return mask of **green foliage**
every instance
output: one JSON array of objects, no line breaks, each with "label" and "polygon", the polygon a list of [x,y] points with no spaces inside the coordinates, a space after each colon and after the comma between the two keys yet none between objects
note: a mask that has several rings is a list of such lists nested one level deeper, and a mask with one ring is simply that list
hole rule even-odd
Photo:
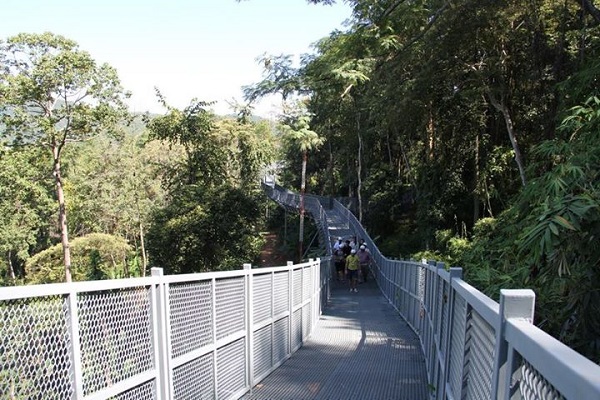
[{"label": "green foliage", "polygon": [[34,34],[23,33],[10,38],[4,43],[0,44],[0,60],[2,64],[0,71],[0,120],[6,127],[5,134],[9,134],[12,142],[18,144],[40,144],[61,149],[67,141],[82,140],[90,137],[105,129],[109,129],[124,116],[124,95],[115,70],[106,64],[97,65],[88,53],[79,49],[74,41],[52,33]]},{"label": "green foliage", "polygon": [[177,196],[173,198],[171,203],[164,208],[156,211],[151,228],[148,234],[148,246],[153,265],[165,268],[168,273],[186,273],[233,269],[239,269],[243,263],[251,262],[256,259],[262,245],[262,239],[258,233],[261,222],[257,199],[243,192],[239,189],[224,186],[219,188],[204,190],[198,187],[188,187],[180,190]]},{"label": "green foliage", "polygon": [[166,194],[161,187],[162,176],[167,173],[183,152],[178,148],[169,148],[166,144],[159,141],[148,142],[146,135],[131,131],[118,140],[102,134],[94,140],[72,146],[65,154],[65,190],[69,215],[69,230],[75,237],[95,232],[107,233],[123,237],[133,244],[140,241],[140,225],[146,227],[152,209],[164,204]]},{"label": "green foliage", "polygon": [[258,186],[261,171],[271,162],[274,153],[270,129],[263,123],[248,123],[225,119],[219,120],[204,109],[206,103],[193,101],[191,105],[182,111],[170,107],[168,114],[152,119],[149,123],[150,137],[183,147],[186,156],[171,169],[171,176],[163,183],[168,195],[166,204],[154,210],[148,235],[148,248],[152,265],[165,268],[169,273],[186,273],[239,268],[245,263],[254,261],[258,256],[263,240],[260,235],[262,221],[259,207]]},{"label": "green foliage", "polygon": [[537,324],[572,347],[596,361],[600,360],[599,344],[600,336],[600,296],[599,275],[600,249],[595,244],[600,234],[600,148],[597,144],[600,102],[595,98],[590,98],[584,105],[573,108],[560,126],[560,134],[556,139],[540,143],[532,152],[536,157],[530,169],[538,172],[538,176],[530,181],[511,207],[496,220],[484,219],[476,224],[469,250],[464,253],[462,261],[467,280],[495,298],[500,288],[531,287],[537,292],[536,311]]},{"label": "green foliage", "polygon": [[283,139],[287,141],[288,145],[295,148],[303,153],[318,149],[323,144],[324,139],[319,137],[317,133],[311,130],[309,124],[311,118],[307,115],[303,115],[294,118],[289,124],[282,124],[281,127]]},{"label": "green foliage", "polygon": [[52,227],[51,220],[55,214],[54,203],[52,196],[52,188],[48,185],[44,164],[47,160],[47,154],[37,149],[22,149],[13,151],[6,149],[0,150],[0,227],[0,267],[3,282],[11,283],[23,277],[24,263],[30,255],[46,245],[49,238],[49,233]]},{"label": "green foliage", "polygon": [[[72,274],[73,281],[79,281],[103,279],[111,279],[135,276],[140,276],[141,270],[133,268],[132,247],[122,238],[105,234],[93,233],[88,235],[76,238],[71,241],[71,253],[73,261]],[[62,246],[58,244],[31,256],[26,263],[26,281],[31,284],[52,283],[62,282],[64,275],[62,264]]]},{"label": "green foliage", "polygon": [[519,247],[520,253],[532,272],[533,283],[544,283],[551,286],[556,297],[563,296],[560,300],[560,319],[548,317],[555,324],[560,323],[560,331],[556,325],[553,329],[574,347],[600,360],[600,287],[599,283],[600,249],[595,244],[600,236],[600,148],[598,144],[598,129],[600,125],[600,100],[593,96],[583,105],[572,108],[569,115],[562,121],[560,137],[537,146],[536,153],[540,160],[532,166],[546,170],[521,194],[518,213],[522,218],[524,228]]}]

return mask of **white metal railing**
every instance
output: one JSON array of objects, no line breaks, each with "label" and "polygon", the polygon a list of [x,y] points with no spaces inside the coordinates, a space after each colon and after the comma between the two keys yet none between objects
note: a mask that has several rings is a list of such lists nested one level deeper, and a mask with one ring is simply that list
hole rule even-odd
[{"label": "white metal railing", "polygon": [[253,269],[247,264],[243,270],[169,276],[162,276],[162,269],[153,269],[153,277],[0,288],[0,399],[201,399],[237,399],[277,367],[302,345],[314,328],[329,294],[330,259],[326,258],[280,267]]},{"label": "white metal railing", "polygon": [[446,269],[442,263],[392,260],[383,256],[364,228],[350,211],[335,200],[334,207],[339,213],[347,216],[350,228],[357,237],[364,239],[372,254],[374,262],[373,273],[383,294],[419,336],[426,361],[431,387],[435,389],[435,399],[537,399],[541,400],[562,399],[600,399],[600,367],[533,325],[533,317],[535,294],[530,290],[501,290],[500,305],[461,279],[462,268]]}]

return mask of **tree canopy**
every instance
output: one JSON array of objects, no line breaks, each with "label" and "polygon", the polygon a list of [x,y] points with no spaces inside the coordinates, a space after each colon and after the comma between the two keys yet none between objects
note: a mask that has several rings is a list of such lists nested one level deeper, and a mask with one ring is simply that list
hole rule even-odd
[{"label": "tree canopy", "polygon": [[[501,287],[533,287],[538,294],[538,324],[596,360],[600,360],[599,290],[596,274],[599,258],[590,244],[596,239],[598,133],[596,124],[600,39],[598,10],[592,2],[462,1],[389,1],[355,0],[348,2],[353,8],[352,24],[345,32],[335,31],[315,44],[315,54],[303,56],[300,65],[292,65],[286,55],[265,55],[260,59],[265,68],[264,79],[245,89],[248,101],[269,93],[281,93],[291,100],[296,96],[305,99],[311,117],[310,128],[325,139],[324,149],[309,160],[306,173],[311,178],[311,190],[318,194],[355,197],[358,201],[357,213],[388,256],[441,258],[465,269],[465,276],[494,298]],[[282,175],[288,186],[296,186],[301,176],[289,167]],[[310,3],[331,4],[316,0]]]}]

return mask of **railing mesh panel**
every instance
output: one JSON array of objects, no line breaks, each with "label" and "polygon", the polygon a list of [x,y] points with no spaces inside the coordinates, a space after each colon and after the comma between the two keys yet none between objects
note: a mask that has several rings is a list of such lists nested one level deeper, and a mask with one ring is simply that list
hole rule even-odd
[{"label": "railing mesh panel", "polygon": [[304,300],[308,300],[309,299],[311,295],[312,273],[312,268],[304,268],[302,269],[303,273],[303,295],[302,299]]},{"label": "railing mesh panel", "polygon": [[302,341],[302,309],[297,309],[299,310],[294,311],[292,319],[292,349],[296,348]]},{"label": "railing mesh panel", "polygon": [[289,317],[285,317],[275,322],[274,326],[273,339],[273,357],[274,363],[281,361],[286,357],[289,352]]},{"label": "railing mesh panel", "polygon": [[443,339],[444,337],[444,333],[447,332],[448,326],[447,327],[448,321],[448,315],[447,317],[448,309],[448,284],[443,280],[440,285],[441,291],[440,296],[440,307],[441,317],[440,315],[441,320],[440,325],[441,325],[440,334],[441,332],[440,339],[440,345],[441,351],[444,355],[447,351],[446,346],[447,345]]},{"label": "railing mesh panel", "polygon": [[0,301],[0,399],[31,399],[49,400],[59,398],[72,398],[73,392],[71,385],[71,361],[69,354],[71,346],[66,299],[61,296],[45,297]]},{"label": "railing mesh panel", "polygon": [[467,309],[467,303],[463,297],[456,295],[454,298],[454,311],[452,317],[452,328],[449,353],[450,358],[449,375],[448,379],[454,398],[458,398],[456,394],[461,393],[463,384],[464,355],[465,341],[465,332]]},{"label": "railing mesh panel", "polygon": [[272,365],[272,336],[271,332],[272,326],[269,325],[263,328],[262,328],[254,333],[253,356],[254,377],[259,376],[268,371]]},{"label": "railing mesh panel", "polygon": [[217,350],[217,383],[218,387],[217,394],[217,399],[226,399],[231,398],[232,394],[244,388],[246,383],[246,364],[245,343],[244,339],[240,339]]},{"label": "railing mesh panel", "polygon": [[253,278],[253,321],[255,324],[265,320],[272,316],[272,303],[271,296],[272,290],[271,286],[272,280],[271,274],[267,274],[265,275],[255,275]]},{"label": "railing mesh panel", "polygon": [[302,308],[302,336],[303,338],[307,337],[307,336],[311,330],[311,304],[309,303]]},{"label": "railing mesh panel", "polygon": [[212,281],[203,281],[180,284],[173,284],[169,286],[169,298],[171,333],[173,357],[177,357],[199,348],[208,344],[213,343],[212,332]]},{"label": "railing mesh panel", "polygon": [[216,281],[216,313],[217,335],[217,340],[225,337],[233,333],[241,331],[245,328],[245,292],[244,277],[224,279]]},{"label": "railing mesh panel", "polygon": [[78,297],[78,303],[80,326],[80,339],[83,375],[83,391],[85,395],[115,384],[120,381],[153,368],[153,354],[149,288],[144,287],[88,293],[80,293]]},{"label": "railing mesh panel", "polygon": [[564,396],[557,390],[542,376],[539,373],[533,366],[526,361],[524,361],[521,370],[521,379],[519,383],[520,391],[523,399],[528,400],[565,400]]},{"label": "railing mesh panel", "polygon": [[289,310],[289,274],[287,271],[282,273],[275,273],[274,280],[274,315],[276,316],[280,314]]},{"label": "railing mesh panel", "polygon": [[136,400],[153,399],[157,399],[156,388],[154,381],[150,381],[135,387],[114,397],[110,397],[109,400]]},{"label": "railing mesh panel", "polygon": [[214,399],[214,373],[213,354],[209,353],[204,355],[178,367],[173,370],[173,382],[174,398],[183,400],[190,399]]},{"label": "railing mesh panel", "polygon": [[493,364],[494,356],[495,336],[494,329],[478,314],[472,309],[468,325],[467,338],[466,345],[467,349],[468,375],[467,398],[472,399],[492,399],[491,391]]},{"label": "railing mesh panel", "polygon": [[302,275],[303,277],[302,269],[298,269],[293,271],[293,305],[296,306],[300,305],[302,301],[302,288],[303,290],[302,281]]},{"label": "railing mesh panel", "polygon": [[435,312],[435,317],[436,317],[434,321],[435,331],[436,334],[440,332],[441,324],[443,320],[443,280],[438,277],[437,282],[437,293],[435,293],[435,297],[434,301],[432,305],[434,308],[433,312]]}]

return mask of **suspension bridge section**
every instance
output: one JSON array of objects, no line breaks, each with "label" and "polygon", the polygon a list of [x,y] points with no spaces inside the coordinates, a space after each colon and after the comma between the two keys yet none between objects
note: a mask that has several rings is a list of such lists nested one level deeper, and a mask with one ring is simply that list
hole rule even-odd
[{"label": "suspension bridge section", "polygon": [[[248,398],[276,398],[316,398],[443,399],[600,399],[600,367],[533,325],[535,294],[530,289],[501,290],[499,302],[494,301],[462,280],[462,268],[449,268],[433,261],[403,261],[389,259],[382,254],[364,228],[350,211],[336,200],[310,195],[305,197],[303,204],[321,231],[321,246],[325,254],[331,254],[331,244],[338,236],[363,238],[374,259],[372,273],[376,282],[365,285],[358,293],[347,293],[344,287],[332,284],[331,308],[325,308],[318,328],[305,345],[285,364],[253,389]],[[297,208],[300,201],[297,194],[271,182],[262,186],[271,199],[292,209]],[[302,374],[320,378],[303,380]]]},{"label": "suspension bridge section", "polygon": [[[322,257],[272,268],[255,268],[247,263],[240,270],[164,276],[161,268],[154,268],[149,277],[0,288],[0,399],[70,400],[223,399],[434,399],[438,400],[479,399],[600,399],[600,367],[532,325],[535,295],[531,290],[502,290],[497,303],[463,281],[461,268],[446,268],[442,263],[392,260],[383,256],[365,230],[348,209],[333,199],[307,195],[304,205],[318,227]],[[363,238],[373,257],[372,280],[359,286],[358,293],[348,291],[347,283],[336,281],[330,260],[332,239],[339,236]],[[264,186],[269,197],[290,210],[299,210],[299,195],[273,184]]]}]

